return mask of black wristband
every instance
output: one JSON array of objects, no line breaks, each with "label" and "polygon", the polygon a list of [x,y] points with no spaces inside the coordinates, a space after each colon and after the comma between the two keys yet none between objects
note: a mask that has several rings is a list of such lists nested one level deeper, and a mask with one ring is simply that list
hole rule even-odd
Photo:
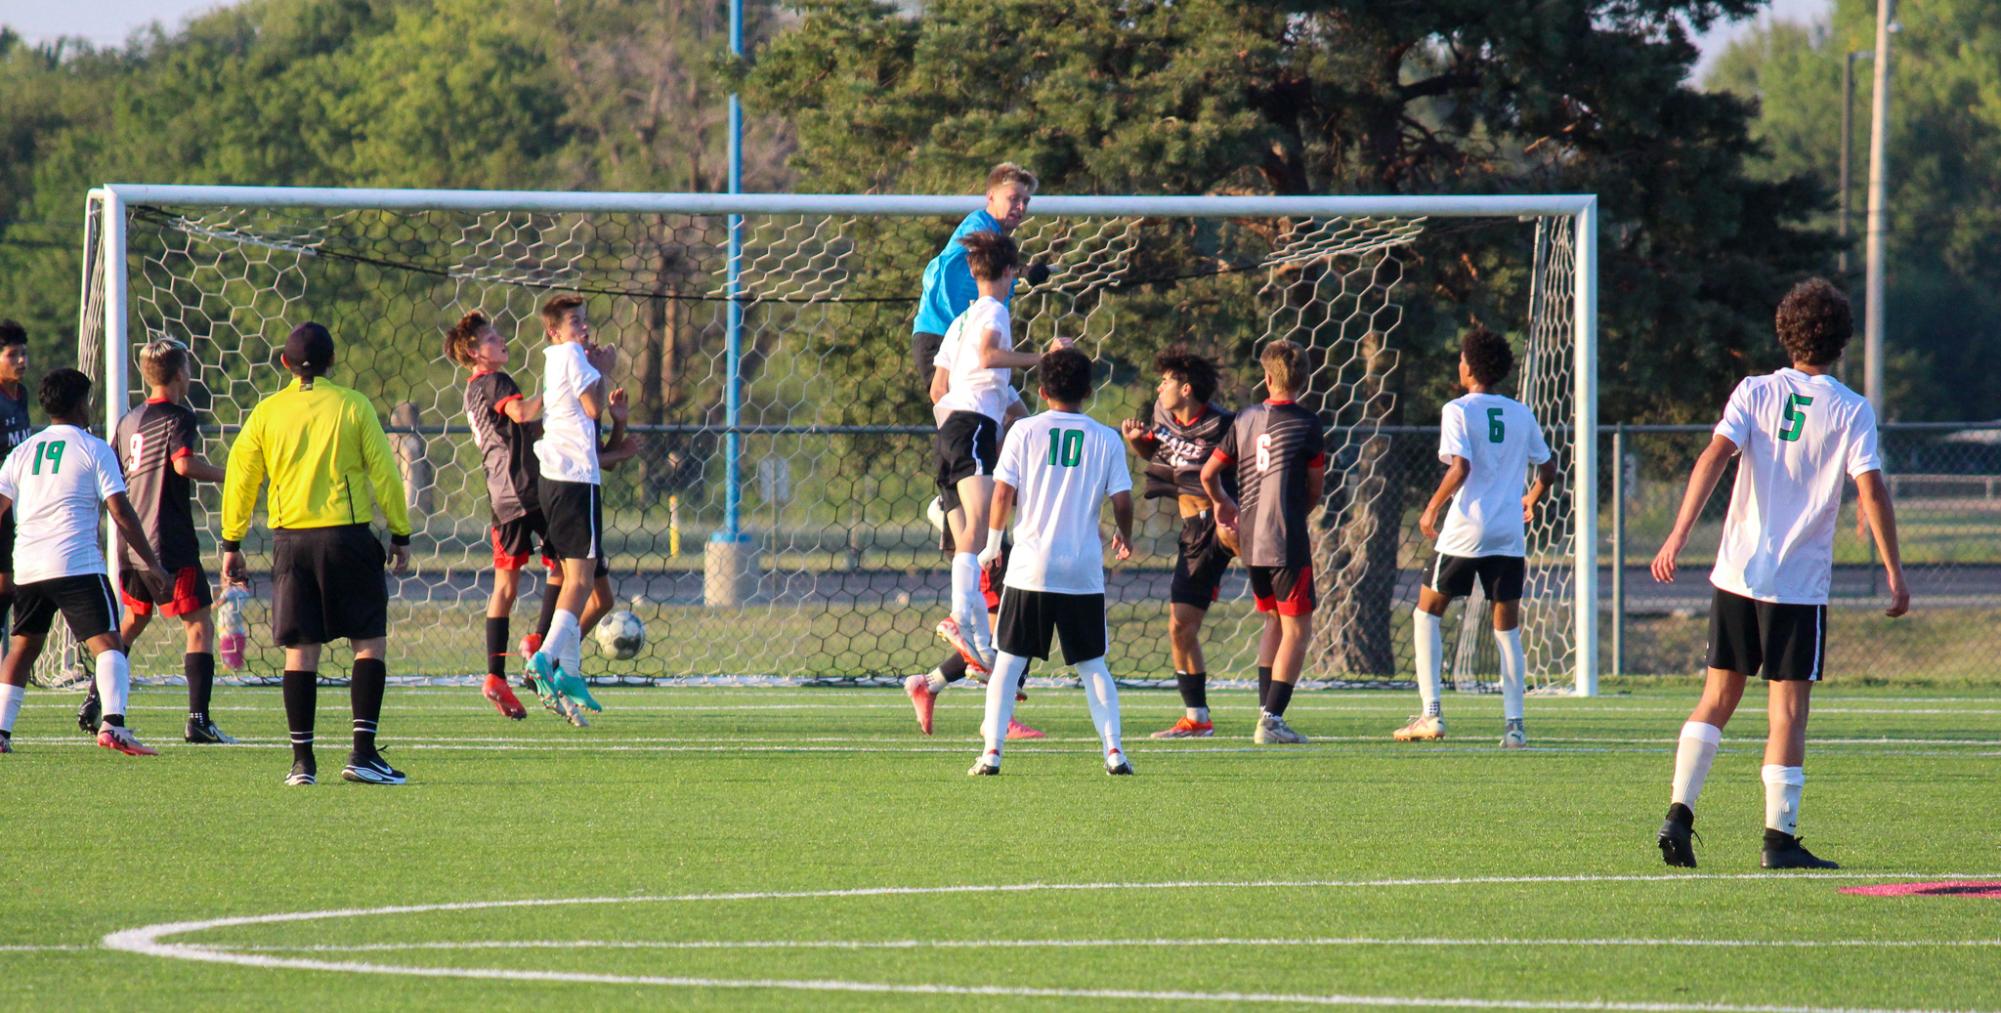
[{"label": "black wristband", "polygon": [[219,541],[220,548],[225,552],[233,552],[240,551],[242,544],[240,540],[235,540],[223,539]]},{"label": "black wristband", "polygon": [[411,543],[411,535],[405,534],[392,534],[390,538],[391,545],[399,547],[408,547]]}]

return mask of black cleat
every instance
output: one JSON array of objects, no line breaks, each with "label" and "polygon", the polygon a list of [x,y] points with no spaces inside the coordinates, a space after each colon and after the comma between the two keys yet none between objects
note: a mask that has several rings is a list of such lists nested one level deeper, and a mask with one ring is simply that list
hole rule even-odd
[{"label": "black cleat", "polygon": [[1805,849],[1800,838],[1768,830],[1761,857],[1761,866],[1766,869],[1839,869],[1838,863],[1817,857]]},{"label": "black cleat", "polygon": [[95,736],[101,729],[101,702],[94,685],[88,691],[77,713],[77,721],[79,729],[88,736]]},{"label": "black cleat", "polygon": [[408,780],[404,773],[393,768],[376,752],[372,750],[367,753],[351,753],[341,775],[343,779],[358,783],[382,785],[403,785]]},{"label": "black cleat", "polygon": [[971,767],[968,772],[969,776],[996,776],[1000,774],[1000,767],[986,762],[984,758]]},{"label": "black cleat", "polygon": [[1134,770],[1121,753],[1114,753],[1115,758],[1107,757],[1105,765],[1105,771],[1108,776],[1134,776]]},{"label": "black cleat", "polygon": [[311,786],[316,784],[316,763],[312,758],[300,760],[295,760],[287,777],[283,783],[288,786]]},{"label": "black cleat", "polygon": [[205,716],[200,718],[189,716],[184,729],[184,740],[189,743],[200,744],[235,744],[238,740],[219,729],[212,720]]},{"label": "black cleat", "polygon": [[1675,803],[1670,806],[1666,819],[1657,835],[1657,842],[1666,864],[1673,867],[1695,868],[1697,864],[1691,841],[1693,834],[1693,813],[1689,807],[1680,803]]}]

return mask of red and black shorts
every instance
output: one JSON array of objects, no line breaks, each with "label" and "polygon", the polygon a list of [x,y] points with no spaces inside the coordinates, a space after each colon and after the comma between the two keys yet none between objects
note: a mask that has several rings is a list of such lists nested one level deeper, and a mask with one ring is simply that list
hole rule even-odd
[{"label": "red and black shorts", "polygon": [[494,524],[490,529],[494,568],[499,571],[518,571],[524,568],[537,549],[546,542],[546,521],[540,511],[531,511],[518,518]]},{"label": "red and black shorts", "polygon": [[156,608],[165,617],[178,617],[213,605],[212,590],[204,569],[198,563],[175,570],[171,594],[164,600],[157,600],[143,579],[140,571],[135,569],[120,569],[121,600],[136,616],[144,617],[152,615]]},{"label": "red and black shorts", "polygon": [[1293,617],[1310,615],[1318,606],[1312,565],[1298,567],[1248,566],[1249,580],[1258,612]]}]

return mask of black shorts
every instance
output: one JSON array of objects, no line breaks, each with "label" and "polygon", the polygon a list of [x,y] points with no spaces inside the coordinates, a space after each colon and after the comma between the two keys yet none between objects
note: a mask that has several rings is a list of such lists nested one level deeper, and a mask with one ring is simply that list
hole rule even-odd
[{"label": "black shorts", "polygon": [[948,510],[956,504],[956,485],[959,480],[974,476],[991,476],[998,459],[999,424],[982,413],[957,411],[947,416],[936,432],[934,454],[937,465],[937,484],[940,490],[954,490],[954,495],[947,503]]},{"label": "black shorts", "polygon": [[15,515],[11,507],[0,514],[0,574],[11,574],[13,570],[13,550],[16,533]]},{"label": "black shorts", "polygon": [[1002,593],[995,640],[999,650],[1018,657],[1048,659],[1052,633],[1060,639],[1065,662],[1072,665],[1105,656],[1108,648],[1104,594],[1068,594],[1024,590],[1007,586]]},{"label": "black shorts", "polygon": [[1280,567],[1248,566],[1249,579],[1257,611],[1291,617],[1310,615],[1317,607],[1317,596],[1312,565],[1298,567]]},{"label": "black shorts", "polygon": [[912,333],[911,341],[912,359],[914,368],[927,395],[936,369],[935,360],[943,341],[943,335],[921,331]]},{"label": "black shorts", "polygon": [[1183,520],[1169,595],[1170,602],[1206,609],[1218,599],[1224,575],[1235,554],[1222,544],[1217,535],[1217,526],[1212,514],[1205,511]]},{"label": "black shorts", "polygon": [[37,637],[47,635],[57,612],[62,614],[74,638],[80,643],[102,634],[117,630],[119,611],[110,581],[102,573],[55,578],[23,584],[17,588],[13,611],[13,634]]},{"label": "black shorts", "polygon": [[494,568],[500,571],[518,571],[525,567],[535,551],[546,544],[546,521],[539,510],[533,510],[514,520],[494,523],[490,528]]},{"label": "black shorts", "polygon": [[540,483],[540,497],[547,524],[544,554],[554,559],[588,559],[604,563],[602,539],[602,500],[599,485],[556,481],[543,478]]},{"label": "black shorts", "polygon": [[363,640],[386,636],[387,630],[386,552],[368,525],[359,524],[307,529],[278,529],[273,536],[273,639],[282,647],[311,646],[344,639]]},{"label": "black shorts", "polygon": [[1525,581],[1525,559],[1517,556],[1496,556],[1466,557],[1436,553],[1426,586],[1451,598],[1467,597],[1472,593],[1476,577],[1483,592],[1490,602],[1515,602],[1522,598]]},{"label": "black shorts", "polygon": [[1819,681],[1822,676],[1825,648],[1827,606],[1823,605],[1773,603],[1751,599],[1720,589],[1715,589],[1710,620],[1708,667],[1748,675],[1760,675],[1770,681]]}]

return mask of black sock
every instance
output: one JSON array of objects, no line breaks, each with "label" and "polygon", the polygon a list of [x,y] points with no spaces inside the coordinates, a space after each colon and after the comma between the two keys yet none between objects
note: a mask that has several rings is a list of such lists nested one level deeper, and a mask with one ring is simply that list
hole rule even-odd
[{"label": "black sock", "polygon": [[509,632],[510,621],[508,617],[490,617],[486,617],[486,646],[488,658],[487,675],[505,678],[510,653]]},{"label": "black sock", "polygon": [[103,725],[123,727],[125,723],[123,714],[104,714],[100,720]]},{"label": "black sock", "polygon": [[949,658],[940,663],[937,667],[944,681],[948,684],[962,680],[967,676],[967,666],[963,657],[954,652]]},{"label": "black sock", "polygon": [[205,720],[210,706],[215,667],[214,653],[184,653],[184,675],[187,681],[190,716]]},{"label": "black sock", "polygon": [[538,638],[546,638],[557,607],[560,585],[554,584],[545,584],[535,633]]},{"label": "black sock", "polygon": [[1283,716],[1284,712],[1290,701],[1294,687],[1292,683],[1273,681],[1268,689],[1263,707],[1264,712],[1275,716]]},{"label": "black sock", "polygon": [[313,746],[317,690],[317,673],[313,671],[285,670],[282,679],[282,691],[293,754],[295,762],[310,761],[313,757]]},{"label": "black sock", "polygon": [[1191,673],[1177,671],[1175,675],[1178,689],[1185,707],[1206,709],[1206,673]]},{"label": "black sock", "polygon": [[1257,670],[1258,674],[1259,706],[1263,708],[1272,684],[1272,666],[1259,666]]},{"label": "black sock", "polygon": [[357,658],[354,662],[350,685],[353,716],[353,750],[358,753],[372,753],[375,749],[375,738],[386,686],[386,662],[380,659],[367,659]]}]

